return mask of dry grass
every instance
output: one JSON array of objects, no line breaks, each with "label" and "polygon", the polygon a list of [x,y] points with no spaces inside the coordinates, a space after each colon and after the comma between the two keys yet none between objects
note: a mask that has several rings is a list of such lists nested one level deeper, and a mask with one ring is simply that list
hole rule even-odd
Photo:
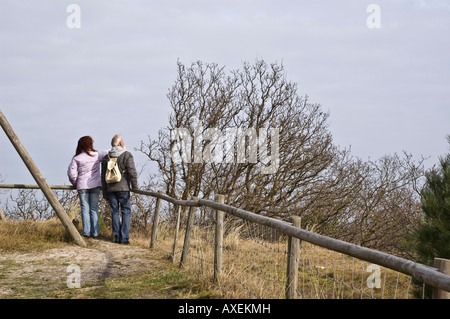
[{"label": "dry grass", "polygon": [[[170,292],[172,298],[248,298],[281,299],[285,298],[287,249],[286,238],[282,236],[266,236],[266,230],[242,225],[238,227],[227,225],[224,239],[222,275],[217,282],[213,280],[214,274],[214,225],[194,227],[191,237],[189,256],[181,271],[178,268],[184,241],[184,226],[180,228],[175,249],[175,258],[172,257],[174,245],[174,231],[171,223],[160,223],[157,240],[157,247],[161,260],[165,265],[155,273],[131,275],[123,278],[114,278],[104,281],[101,288],[67,292],[63,289],[58,296],[63,297],[81,297],[94,298],[121,298],[121,296],[152,296],[143,292],[151,286],[155,289]],[[297,291],[299,297],[308,299],[349,298],[413,298],[413,288],[409,278],[411,277],[380,267],[380,288],[369,288],[366,281],[371,274],[368,263],[306,243],[302,241],[299,259],[299,271]],[[0,252],[5,253],[17,253],[36,252],[75,245],[67,235],[59,220],[55,218],[45,221],[4,221],[0,223]],[[131,233],[132,246],[148,249],[150,241],[150,233]],[[102,234],[106,239],[111,231],[104,228]]]},{"label": "dry grass", "polygon": [[[299,298],[314,299],[364,299],[368,298],[385,299],[398,299],[413,298],[414,287],[411,281],[411,277],[382,267],[377,268],[380,271],[376,274],[372,264],[304,242],[302,242],[300,249],[297,293]],[[285,299],[287,260],[287,242],[284,236],[271,236],[269,231],[245,224],[236,228],[224,226],[228,229],[224,238],[222,275],[216,284],[223,298],[248,298]],[[183,266],[186,271],[197,274],[200,281],[213,283],[214,271],[214,226],[197,226],[192,230],[188,261]],[[163,223],[158,233],[157,246],[171,256],[173,250],[174,232],[169,223]],[[183,244],[184,232],[180,231],[175,252],[175,264],[179,263]],[[379,282],[375,280],[377,275]],[[379,287],[373,285],[379,283]]]},{"label": "dry grass", "polygon": [[0,222],[0,251],[5,252],[41,250],[51,248],[64,246],[72,242],[58,218],[53,218],[45,221],[31,221],[33,220],[17,221],[9,220]]}]

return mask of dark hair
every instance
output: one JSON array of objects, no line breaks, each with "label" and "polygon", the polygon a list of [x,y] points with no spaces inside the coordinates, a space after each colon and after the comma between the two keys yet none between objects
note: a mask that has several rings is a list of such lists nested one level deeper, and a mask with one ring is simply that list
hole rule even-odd
[{"label": "dark hair", "polygon": [[85,136],[79,139],[77,147],[75,156],[79,155],[82,151],[85,151],[88,155],[92,156],[94,156],[89,153],[92,152],[98,152],[94,149],[93,144],[93,139],[89,136]]}]

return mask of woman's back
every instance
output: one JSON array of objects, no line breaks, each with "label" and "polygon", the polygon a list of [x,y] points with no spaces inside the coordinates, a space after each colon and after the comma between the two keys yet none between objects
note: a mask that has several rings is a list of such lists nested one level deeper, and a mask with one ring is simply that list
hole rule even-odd
[{"label": "woman's back", "polygon": [[89,189],[102,186],[101,185],[100,164],[103,158],[109,151],[93,152],[89,152],[89,154],[84,151],[78,155],[73,158],[71,163],[68,169],[68,176],[70,181],[73,185],[77,187],[77,190],[84,189]]}]

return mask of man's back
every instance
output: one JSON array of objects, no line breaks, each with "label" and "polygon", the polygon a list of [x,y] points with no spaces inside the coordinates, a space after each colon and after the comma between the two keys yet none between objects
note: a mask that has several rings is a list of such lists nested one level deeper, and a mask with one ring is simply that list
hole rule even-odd
[{"label": "man's back", "polygon": [[[117,147],[113,147],[107,156],[104,157],[102,161],[102,182],[103,190],[107,192],[111,192],[130,191],[130,187],[133,188],[138,188],[137,172],[135,166],[133,155],[129,152],[123,149],[123,147],[120,151]],[[122,174],[122,178],[120,182],[107,184],[105,180],[107,165],[110,157],[116,157],[117,159],[118,166]]]}]

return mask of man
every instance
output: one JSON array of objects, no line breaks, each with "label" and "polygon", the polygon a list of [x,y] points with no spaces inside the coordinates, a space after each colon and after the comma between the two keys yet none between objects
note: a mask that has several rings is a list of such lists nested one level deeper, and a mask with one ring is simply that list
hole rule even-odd
[{"label": "man", "polygon": [[[138,189],[137,172],[135,166],[134,159],[131,153],[127,151],[121,136],[117,134],[113,138],[111,142],[112,147],[108,154],[102,159],[102,180],[103,194],[105,199],[109,200],[112,217],[112,230],[115,243],[129,244],[129,232],[131,216],[131,210],[130,189],[134,188]],[[106,175],[109,158],[117,158],[117,163],[123,178],[119,182],[109,183],[106,182]],[[119,210],[121,213],[121,221],[119,215]]]}]

